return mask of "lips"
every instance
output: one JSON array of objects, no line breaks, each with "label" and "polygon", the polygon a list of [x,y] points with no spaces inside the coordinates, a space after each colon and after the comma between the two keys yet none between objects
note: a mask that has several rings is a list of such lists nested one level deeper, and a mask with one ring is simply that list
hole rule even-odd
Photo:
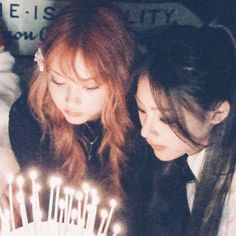
[{"label": "lips", "polygon": [[70,116],[75,116],[76,117],[81,115],[83,113],[74,111],[65,110],[65,113]]},{"label": "lips", "polygon": [[151,141],[152,140],[147,140],[148,144],[155,150],[159,151],[162,150],[165,146],[157,144]]}]

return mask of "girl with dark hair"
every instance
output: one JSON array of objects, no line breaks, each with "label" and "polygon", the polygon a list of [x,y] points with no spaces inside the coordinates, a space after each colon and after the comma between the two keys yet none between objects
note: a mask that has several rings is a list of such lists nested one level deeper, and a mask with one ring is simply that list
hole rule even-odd
[{"label": "girl with dark hair", "polygon": [[[99,188],[99,192],[106,195],[119,197],[123,200],[125,189],[133,187],[132,176],[128,169],[121,172],[121,168],[126,166],[127,161],[132,162],[132,157],[136,157],[136,153],[140,153],[133,141],[133,127],[127,106],[128,93],[132,81],[129,75],[134,59],[135,45],[132,34],[127,28],[124,20],[119,10],[111,4],[100,1],[75,1],[64,8],[54,21],[48,30],[47,35],[36,55],[35,60],[39,63],[34,72],[33,78],[29,86],[29,91],[21,96],[11,108],[9,130],[11,146],[22,169],[37,164],[47,171],[58,171],[72,186],[80,186],[82,180],[90,181]],[[123,181],[129,172],[129,178]]]},{"label": "girl with dark hair", "polygon": [[[149,209],[149,223],[146,235],[162,235],[227,236],[236,235],[236,177],[235,173],[236,151],[236,81],[235,77],[236,63],[235,44],[230,33],[224,27],[209,27],[195,28],[191,26],[171,26],[163,28],[156,42],[156,49],[149,53],[145,62],[139,69],[138,76],[139,77],[136,96],[139,111],[139,115],[142,126],[141,134],[152,148],[156,156],[166,163],[156,181],[152,200]],[[193,171],[187,175],[183,167],[189,172]],[[184,194],[186,199],[186,205],[184,206]]]}]

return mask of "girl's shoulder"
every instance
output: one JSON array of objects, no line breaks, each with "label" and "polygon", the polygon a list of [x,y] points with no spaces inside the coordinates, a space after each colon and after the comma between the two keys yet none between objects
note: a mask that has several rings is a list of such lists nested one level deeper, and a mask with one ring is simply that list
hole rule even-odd
[{"label": "girl's shoulder", "polygon": [[32,162],[37,161],[42,152],[42,148],[41,142],[42,134],[39,122],[35,118],[29,108],[28,103],[28,95],[25,91],[19,98],[12,106],[10,110],[9,117],[9,136],[11,145],[14,153],[21,167],[24,167]]}]

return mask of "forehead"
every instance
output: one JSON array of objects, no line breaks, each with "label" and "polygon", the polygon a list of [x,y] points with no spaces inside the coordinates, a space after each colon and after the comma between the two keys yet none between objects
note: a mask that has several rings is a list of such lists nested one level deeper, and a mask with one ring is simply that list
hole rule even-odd
[{"label": "forehead", "polygon": [[93,72],[86,63],[82,54],[79,50],[74,56],[70,55],[71,56],[54,56],[52,60],[50,61],[49,66],[49,71],[57,72],[57,73],[65,76],[72,79],[73,80],[94,80],[95,77]]},{"label": "forehead", "polygon": [[151,91],[151,89],[148,77],[147,75],[141,75],[139,79],[138,84],[136,96],[138,102],[144,105],[146,105],[152,107],[156,107],[156,104],[153,95]]},{"label": "forehead", "polygon": [[90,67],[87,64],[81,52],[78,52],[76,55],[74,65],[76,74],[82,79],[90,79],[94,78],[94,74]]},{"label": "forehead", "polygon": [[150,82],[148,76],[149,75],[141,75],[140,78],[138,82],[138,86],[136,95],[136,99],[138,103],[152,110],[158,110],[162,113],[166,115],[171,115],[173,111],[172,110],[168,98],[163,90],[157,87],[153,88],[151,88]]}]

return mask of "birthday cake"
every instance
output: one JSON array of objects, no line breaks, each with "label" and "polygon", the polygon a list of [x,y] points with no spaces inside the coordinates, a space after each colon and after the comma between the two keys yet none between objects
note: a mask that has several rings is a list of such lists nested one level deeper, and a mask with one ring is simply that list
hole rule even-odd
[{"label": "birthday cake", "polygon": [[[117,203],[114,199],[111,199],[109,203],[109,209],[98,209],[100,201],[97,190],[84,182],[80,191],[62,185],[62,180],[58,177],[54,176],[50,178],[49,185],[49,191],[50,191],[47,211],[45,216],[43,216],[40,199],[40,187],[37,176],[37,172],[34,170],[30,172],[31,186],[31,194],[30,199],[26,199],[23,176],[18,176],[14,182],[13,180],[13,176],[9,175],[8,178],[8,195],[9,207],[0,207],[1,229],[1,236],[39,236],[44,235],[51,236],[107,236],[109,231],[113,232],[112,236],[117,236],[120,231],[120,225],[112,223],[112,216]],[[16,199],[19,214],[15,214],[15,205],[14,199]],[[16,182],[17,191],[13,191],[13,187]],[[29,214],[29,206],[28,202],[30,202],[30,217]],[[112,231],[109,229],[112,224]]]}]

